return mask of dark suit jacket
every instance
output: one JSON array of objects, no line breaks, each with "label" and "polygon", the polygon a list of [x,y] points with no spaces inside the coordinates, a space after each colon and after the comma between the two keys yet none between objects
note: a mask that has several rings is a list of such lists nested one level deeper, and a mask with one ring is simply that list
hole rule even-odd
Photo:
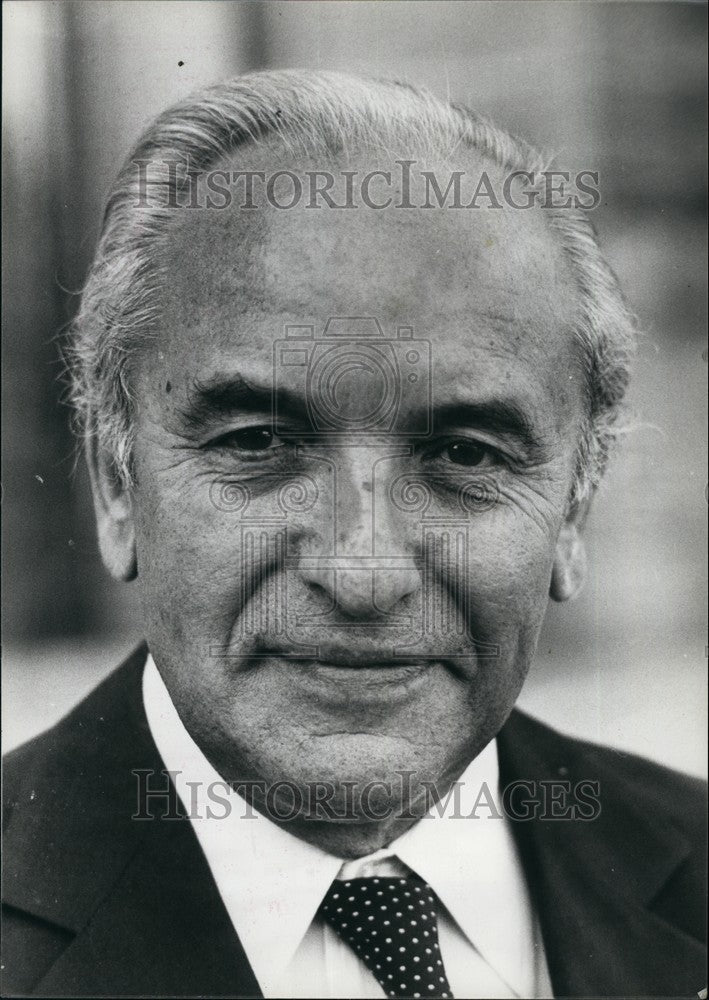
[{"label": "dark suit jacket", "polygon": [[[137,809],[137,769],[160,771],[163,766],[149,732],[141,698],[142,648],[55,727],[9,755],[5,767],[4,966],[2,996],[200,996],[261,997],[259,987],[227,915],[188,819],[131,820]],[[630,755],[566,738],[516,711],[499,735],[502,780],[599,780],[601,815],[591,822],[531,821],[513,824],[541,924],[555,996],[695,996],[705,984],[704,918],[704,795],[702,783]]]}]

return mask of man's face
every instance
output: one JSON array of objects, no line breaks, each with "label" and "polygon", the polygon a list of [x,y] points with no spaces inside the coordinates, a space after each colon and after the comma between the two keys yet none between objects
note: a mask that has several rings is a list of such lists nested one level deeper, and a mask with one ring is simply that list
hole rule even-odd
[{"label": "man's face", "polygon": [[546,607],[557,540],[567,515],[582,414],[583,384],[572,335],[577,300],[573,283],[541,210],[314,210],[182,211],[166,260],[164,307],[159,333],[141,357],[137,374],[136,483],[132,500],[138,568],[149,645],[183,721],[195,740],[226,780],[395,782],[398,770],[414,771],[417,779],[449,783],[497,732],[514,704],[530,663]]}]

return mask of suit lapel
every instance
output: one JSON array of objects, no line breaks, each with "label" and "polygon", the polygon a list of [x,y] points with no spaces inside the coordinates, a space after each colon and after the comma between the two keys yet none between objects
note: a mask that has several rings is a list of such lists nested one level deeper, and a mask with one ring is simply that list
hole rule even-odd
[{"label": "suit lapel", "polygon": [[262,997],[261,991],[219,896],[207,864],[187,819],[179,820],[155,820],[122,874],[67,950],[36,988],[39,995],[79,995],[108,996],[129,995]]},{"label": "suit lapel", "polygon": [[[192,995],[262,996],[188,819],[163,817],[181,811],[176,793],[162,772],[163,764],[151,736],[143,708],[141,683],[146,650],[142,647],[51,733],[52,747],[41,772],[33,774],[17,798],[6,836],[5,902],[45,922],[74,932],[73,940],[34,988],[39,995]],[[138,809],[138,781],[135,770],[149,771],[149,788],[171,789],[171,796],[150,802],[155,819],[133,819]]]},{"label": "suit lapel", "polygon": [[656,814],[647,815],[632,783],[620,783],[601,756],[579,754],[577,745],[521,714],[514,712],[499,739],[502,787],[514,781],[571,781],[591,780],[600,782],[601,813],[595,820],[531,820],[512,823],[542,931],[555,996],[565,997],[651,995],[694,996],[701,987],[705,957],[702,945],[651,911],[650,903],[689,853],[689,845],[672,825]]}]

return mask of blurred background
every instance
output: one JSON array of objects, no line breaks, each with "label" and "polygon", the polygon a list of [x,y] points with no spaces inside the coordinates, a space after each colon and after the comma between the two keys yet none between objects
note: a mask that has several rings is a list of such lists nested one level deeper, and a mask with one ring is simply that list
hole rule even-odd
[{"label": "blurred background", "polygon": [[706,256],[706,5],[698,3],[455,2],[169,2],[11,1],[4,4],[4,248],[3,288],[4,546],[4,738],[9,748],[56,720],[141,639],[135,588],[110,582],[99,563],[86,475],[76,455],[61,394],[58,340],[73,311],[95,246],[104,198],[120,163],[143,126],[161,109],[203,84],[249,70],[272,67],[324,68],[404,78],[468,103],[551,152],[570,168],[599,170],[602,203],[594,214],[601,240],[644,329],[631,396],[637,423],[600,494],[588,528],[590,579],[584,592],[572,605],[552,606],[521,705],[565,731],[632,750],[696,774],[706,770]]}]

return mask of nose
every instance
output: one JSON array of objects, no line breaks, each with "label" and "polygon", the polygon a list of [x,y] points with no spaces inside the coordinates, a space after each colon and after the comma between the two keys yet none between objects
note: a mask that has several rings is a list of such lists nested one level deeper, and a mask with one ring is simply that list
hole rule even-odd
[{"label": "nose", "polygon": [[317,533],[320,540],[329,536],[334,543],[334,551],[330,551],[321,543],[301,559],[300,576],[306,584],[325,593],[333,605],[350,618],[361,621],[375,620],[391,614],[406,597],[421,588],[421,575],[416,563],[413,539],[407,537],[407,519],[393,506],[384,482],[377,485],[376,469],[384,464],[380,455],[363,448],[351,448],[336,463],[335,491],[333,507],[333,531]]}]

